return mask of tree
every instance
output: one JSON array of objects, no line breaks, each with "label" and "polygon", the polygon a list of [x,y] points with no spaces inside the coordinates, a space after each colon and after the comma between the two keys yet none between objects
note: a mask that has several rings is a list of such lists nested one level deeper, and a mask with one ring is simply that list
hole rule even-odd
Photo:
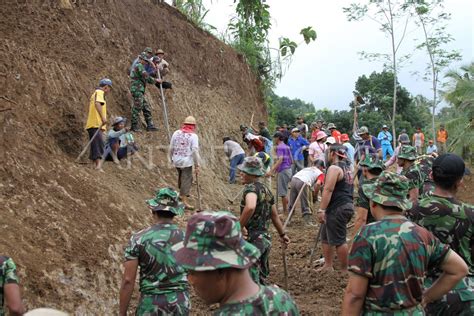
[{"label": "tree", "polygon": [[472,153],[474,150],[474,62],[469,65],[461,67],[460,71],[450,71],[445,76],[450,79],[450,86],[444,95],[445,100],[450,103],[453,107],[441,110],[441,115],[447,115],[441,118],[447,119],[446,126],[452,136],[449,146],[449,150],[460,153],[464,159],[470,158],[472,163]]},{"label": "tree", "polygon": [[422,28],[424,37],[416,49],[425,50],[429,57],[429,61],[422,79],[431,81],[433,94],[432,103],[432,134],[436,135],[435,122],[435,114],[436,108],[439,103],[438,97],[438,93],[440,82],[439,77],[441,72],[453,62],[461,59],[460,53],[454,50],[447,50],[442,47],[454,40],[446,30],[446,24],[450,19],[450,14],[444,13],[443,0],[432,0],[428,1],[422,0],[417,0],[412,3],[411,7],[414,13],[417,18],[415,23]]},{"label": "tree", "polygon": [[407,2],[400,0],[368,0],[365,4],[353,3],[348,7],[342,8],[349,21],[359,21],[368,18],[377,23],[383,33],[387,34],[390,39],[391,49],[391,54],[373,53],[361,52],[362,57],[371,60],[375,59],[380,60],[384,60],[384,67],[392,71],[393,75],[392,110],[391,121],[394,147],[396,144],[396,136],[395,123],[397,112],[397,78],[400,65],[409,58],[409,55],[399,56],[399,50],[402,43],[405,38],[410,16],[406,11]]}]

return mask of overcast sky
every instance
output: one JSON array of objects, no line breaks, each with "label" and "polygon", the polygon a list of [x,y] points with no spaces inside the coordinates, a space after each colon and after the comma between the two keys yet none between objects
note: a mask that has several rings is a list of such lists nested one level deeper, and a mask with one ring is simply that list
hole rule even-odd
[{"label": "overcast sky", "polygon": [[[348,109],[348,104],[352,99],[355,82],[360,75],[382,70],[382,63],[362,61],[357,53],[363,50],[369,52],[390,52],[390,42],[379,30],[375,22],[369,20],[361,22],[348,22],[342,8],[353,2],[346,0],[301,0],[295,1],[267,0],[272,18],[272,28],[270,34],[270,46],[278,48],[278,37],[288,37],[298,43],[303,42],[299,31],[306,26],[312,26],[318,34],[317,40],[308,45],[302,43],[297,49],[291,65],[281,82],[277,84],[276,92],[278,95],[301,99],[313,103],[317,109],[325,107],[339,110]],[[453,65],[453,68],[473,61],[474,41],[474,0],[445,0],[446,11],[453,15],[447,29],[455,39],[447,48],[460,50],[464,61]],[[414,54],[411,64],[401,69],[399,80],[413,95],[421,94],[431,97],[430,83],[412,74],[413,71],[423,71],[428,57],[421,51]],[[234,13],[233,0],[204,0],[206,7],[210,9],[206,19],[207,23],[217,27],[219,31],[224,31],[230,18]],[[423,36],[413,25],[408,31],[412,32],[402,45],[402,53],[413,52],[416,39]]]}]

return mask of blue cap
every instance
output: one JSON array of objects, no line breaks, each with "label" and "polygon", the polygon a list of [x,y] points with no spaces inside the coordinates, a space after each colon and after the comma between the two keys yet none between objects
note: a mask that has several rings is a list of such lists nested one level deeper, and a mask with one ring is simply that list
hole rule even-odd
[{"label": "blue cap", "polygon": [[99,81],[99,86],[112,86],[112,80],[111,80],[107,78],[104,78]]}]

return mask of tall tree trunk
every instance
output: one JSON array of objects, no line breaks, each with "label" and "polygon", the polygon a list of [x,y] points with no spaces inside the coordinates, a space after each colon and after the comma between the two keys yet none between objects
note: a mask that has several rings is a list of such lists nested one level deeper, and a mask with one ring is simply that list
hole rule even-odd
[{"label": "tall tree trunk", "polygon": [[433,87],[433,95],[432,114],[432,132],[434,144],[437,146],[437,141],[435,125],[435,114],[437,99],[437,75],[435,72],[434,66],[433,68],[433,83],[432,81]]},{"label": "tall tree trunk", "polygon": [[390,21],[389,19],[390,25],[390,32],[392,45],[393,73],[394,78],[393,85],[393,110],[391,123],[392,127],[392,133],[393,137],[392,141],[394,150],[396,147],[396,140],[397,138],[396,133],[396,129],[395,125],[397,108],[397,63],[396,56],[397,50],[395,42],[394,24],[394,20],[393,13],[390,0],[388,2],[389,11]]}]

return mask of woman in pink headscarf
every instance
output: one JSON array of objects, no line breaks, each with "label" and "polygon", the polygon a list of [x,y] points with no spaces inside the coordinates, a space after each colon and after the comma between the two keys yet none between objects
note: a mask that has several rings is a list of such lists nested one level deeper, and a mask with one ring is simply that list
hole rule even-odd
[{"label": "woman in pink headscarf", "polygon": [[317,160],[321,160],[325,162],[325,151],[327,148],[327,144],[326,146],[325,142],[327,138],[327,134],[323,131],[319,131],[316,136],[316,141],[310,144],[309,149],[309,158],[311,162],[313,162]]}]

